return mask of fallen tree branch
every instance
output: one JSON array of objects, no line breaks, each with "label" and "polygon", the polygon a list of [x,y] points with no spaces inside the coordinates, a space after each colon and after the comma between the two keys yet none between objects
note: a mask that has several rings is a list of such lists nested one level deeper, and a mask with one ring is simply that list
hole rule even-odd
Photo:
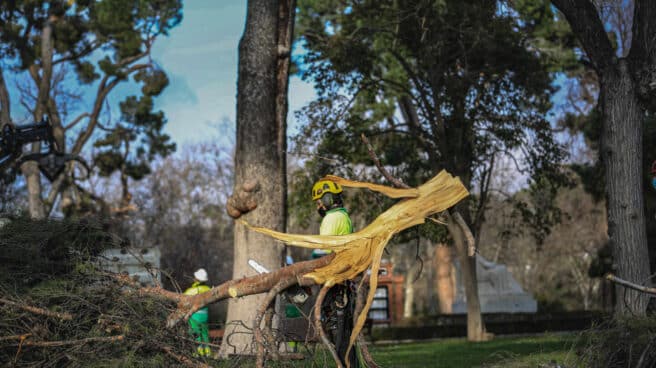
[{"label": "fallen tree branch", "polygon": [[[231,297],[237,297],[262,293],[267,292],[279,282],[282,280],[293,280],[301,286],[313,285],[317,283],[312,278],[304,277],[304,275],[318,268],[323,267],[329,264],[335,256],[333,253],[326,256],[315,260],[295,263],[291,265],[269,273],[261,274],[237,280],[231,280],[213,288],[208,292],[192,296],[186,296],[174,293],[176,297],[174,300],[178,301],[178,307],[169,317],[167,321],[167,327],[171,328],[184,319],[187,319],[197,310],[209,304]],[[145,288],[138,291],[145,293],[154,293],[157,295],[163,295],[158,288]]]},{"label": "fallen tree branch", "polygon": [[1,303],[15,307],[32,313],[46,316],[69,321],[73,319],[72,315],[68,313],[55,312],[45,309],[27,305],[12,301],[4,298],[0,298],[0,303]]},{"label": "fallen tree branch", "polygon": [[639,285],[626,280],[620,278],[612,274],[608,274],[604,277],[610,281],[631,289],[643,292],[649,294],[656,295],[656,288]]},{"label": "fallen tree branch", "polygon": [[313,316],[315,328],[322,342],[327,348],[331,354],[336,364],[336,368],[343,368],[342,362],[337,353],[334,346],[330,341],[326,335],[321,323],[321,307],[326,296],[331,287],[325,284],[321,289],[317,297],[314,307],[314,312]]},{"label": "fallen tree branch", "polygon": [[[263,333],[261,326],[262,320],[266,312],[278,294],[295,283],[295,279],[285,279],[278,282],[274,287],[270,289],[257,311],[253,324],[253,329],[255,338],[257,345],[257,351],[256,368],[263,368],[264,364],[266,349]],[[278,357],[277,346],[270,346],[270,352],[274,357]],[[267,343],[271,343],[268,339]]]}]

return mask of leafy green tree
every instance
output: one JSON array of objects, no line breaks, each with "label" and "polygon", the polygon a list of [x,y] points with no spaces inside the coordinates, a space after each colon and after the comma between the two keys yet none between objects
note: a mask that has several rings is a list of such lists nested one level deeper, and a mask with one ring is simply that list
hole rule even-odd
[{"label": "leafy green tree", "polygon": [[[319,157],[339,158],[352,164],[371,165],[365,146],[358,143],[361,132],[371,137],[374,147],[380,151],[383,165],[389,166],[411,186],[444,169],[459,177],[474,194],[473,199],[462,203],[458,209],[476,234],[483,222],[490,181],[496,160],[510,156],[517,164],[517,172],[528,179],[532,202],[518,207],[526,219],[532,222],[538,239],[558,220],[558,209],[553,205],[556,189],[566,181],[559,166],[565,156],[561,146],[554,140],[551,124],[546,120],[554,90],[552,69],[557,62],[538,52],[529,35],[537,39],[545,25],[525,22],[511,3],[482,1],[469,2],[451,1],[392,0],[371,2],[306,0],[299,2],[299,26],[307,52],[303,76],[315,83],[320,97],[305,110],[306,125],[298,140],[300,147],[314,147]],[[469,305],[468,336],[474,340],[485,338],[477,295],[473,257],[466,257],[463,247],[456,247],[465,273]],[[320,161],[316,167],[321,174],[339,169],[330,161]]]},{"label": "leafy green tree", "polygon": [[[101,176],[120,171],[124,187],[124,201],[128,201],[127,178],[139,179],[149,172],[149,162],[157,155],[165,156],[174,150],[175,146],[161,130],[166,121],[162,112],[153,112],[153,97],[158,95],[168,83],[165,73],[150,58],[152,46],[159,36],[166,34],[182,20],[182,0],[113,0],[99,1],[79,0],[73,1],[20,0],[0,2],[0,59],[0,125],[14,124],[19,120],[11,110],[13,96],[4,78],[4,71],[27,74],[27,86],[20,97],[33,120],[40,121],[44,115],[49,118],[58,147],[73,155],[80,155],[89,141],[96,141],[92,161],[96,162]],[[48,193],[43,193],[40,175],[34,162],[27,162],[20,167],[26,180],[29,194],[29,212],[33,218],[42,218],[47,216],[59,194],[64,193],[63,206],[78,202],[83,195],[70,166],[65,172],[55,179]],[[141,88],[140,95],[128,96],[121,104],[121,117],[119,121],[100,122],[109,95],[118,85],[129,82],[131,78]],[[93,95],[91,105],[76,109],[71,108],[72,93],[58,93],[66,90],[65,85],[71,78],[54,78],[59,74],[69,75],[68,70],[74,70],[78,88]],[[35,144],[31,149],[40,150],[39,144]],[[80,114],[69,119],[71,112]]]}]

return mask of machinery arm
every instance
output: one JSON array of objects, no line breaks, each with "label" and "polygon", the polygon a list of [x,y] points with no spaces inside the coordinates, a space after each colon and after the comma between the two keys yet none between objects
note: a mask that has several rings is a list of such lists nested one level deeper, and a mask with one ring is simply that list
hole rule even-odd
[{"label": "machinery arm", "polygon": [[[0,133],[0,174],[4,174],[7,170],[14,170],[24,162],[32,160],[37,162],[40,170],[49,180],[53,181],[64,169],[67,162],[73,160],[80,162],[85,168],[89,172],[88,168],[84,160],[77,156],[66,154],[58,147],[54,138],[51,124],[44,118],[41,122],[20,126],[14,126],[10,124],[6,124]],[[23,154],[23,147],[28,144],[35,142],[43,142],[48,146],[48,151],[28,154]]]}]

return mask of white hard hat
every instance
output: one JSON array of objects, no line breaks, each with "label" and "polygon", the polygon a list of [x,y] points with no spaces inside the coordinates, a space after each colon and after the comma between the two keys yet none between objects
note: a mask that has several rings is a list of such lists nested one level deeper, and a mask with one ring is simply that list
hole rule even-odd
[{"label": "white hard hat", "polygon": [[201,282],[207,282],[208,280],[208,275],[205,269],[201,268],[196,271],[193,273],[195,279]]}]

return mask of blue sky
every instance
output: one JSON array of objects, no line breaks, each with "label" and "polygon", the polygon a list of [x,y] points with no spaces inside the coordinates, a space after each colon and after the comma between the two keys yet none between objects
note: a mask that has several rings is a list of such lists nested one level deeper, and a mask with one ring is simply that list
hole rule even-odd
[{"label": "blue sky", "polygon": [[[184,18],[181,24],[170,32],[169,36],[158,39],[153,50],[153,58],[168,73],[170,84],[156,101],[156,107],[164,111],[168,119],[166,130],[178,144],[191,143],[201,141],[217,135],[215,126],[227,119],[234,123],[236,112],[236,97],[238,50],[238,43],[244,29],[246,14],[246,0],[187,0],[184,4]],[[289,127],[288,132],[293,132],[295,124],[293,112],[309,102],[314,96],[312,85],[302,82],[298,77],[291,77],[289,94],[290,110],[288,117]]]}]

